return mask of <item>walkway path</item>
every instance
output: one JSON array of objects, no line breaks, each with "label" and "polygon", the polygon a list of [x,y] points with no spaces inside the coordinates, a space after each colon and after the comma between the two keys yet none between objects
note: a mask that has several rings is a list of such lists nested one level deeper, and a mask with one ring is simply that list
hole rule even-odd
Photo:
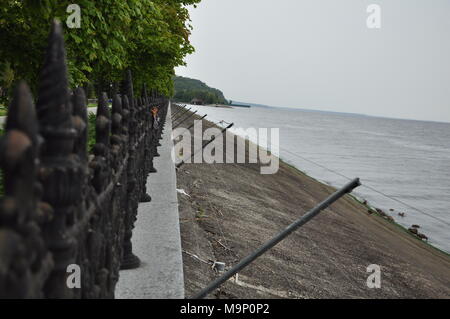
[{"label": "walkway path", "polygon": [[171,155],[173,144],[171,140],[172,125],[171,120],[171,111],[169,107],[166,124],[161,145],[158,150],[161,156],[154,159],[154,165],[158,172],[150,175],[147,181],[147,190],[153,200],[149,203],[143,203],[139,205],[137,221],[132,240],[134,253],[141,259],[142,265],[139,269],[121,271],[119,281],[116,288],[116,298],[125,299],[136,298],[149,299],[172,298],[184,298],[184,284],[177,195],[176,188],[176,176],[175,167]]}]

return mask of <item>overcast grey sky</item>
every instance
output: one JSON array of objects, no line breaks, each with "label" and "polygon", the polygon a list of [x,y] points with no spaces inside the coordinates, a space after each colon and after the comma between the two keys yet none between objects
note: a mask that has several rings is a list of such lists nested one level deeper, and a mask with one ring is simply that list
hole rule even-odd
[{"label": "overcast grey sky", "polygon": [[[450,0],[236,0],[203,0],[197,9],[190,10],[194,28],[192,42],[197,52],[187,58],[188,67],[177,68],[176,74],[199,79],[211,86],[222,90],[228,99],[271,105],[367,114],[392,117],[450,122]],[[381,29],[369,29],[365,23],[369,15],[366,11],[369,4],[379,4],[381,8]]]}]

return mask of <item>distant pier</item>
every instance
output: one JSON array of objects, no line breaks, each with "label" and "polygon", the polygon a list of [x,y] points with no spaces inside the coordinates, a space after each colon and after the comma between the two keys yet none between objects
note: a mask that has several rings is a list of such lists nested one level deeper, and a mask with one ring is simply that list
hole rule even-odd
[{"label": "distant pier", "polygon": [[239,107],[244,107],[249,108],[252,106],[248,105],[239,103],[232,102],[231,100],[230,105],[230,106]]}]

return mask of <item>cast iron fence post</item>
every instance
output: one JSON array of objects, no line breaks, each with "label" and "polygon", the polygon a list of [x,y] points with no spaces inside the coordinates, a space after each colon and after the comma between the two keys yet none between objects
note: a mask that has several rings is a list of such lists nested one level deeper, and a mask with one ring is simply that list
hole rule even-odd
[{"label": "cast iron fence post", "polygon": [[128,174],[127,197],[127,201],[125,225],[125,231],[121,269],[132,269],[140,266],[140,260],[132,251],[132,245],[131,238],[137,213],[138,203],[140,193],[137,193],[137,187],[138,183],[136,173],[136,140],[137,142],[136,133],[137,128],[136,121],[136,111],[131,73],[129,70],[126,75],[125,85],[123,94],[128,102],[125,103],[129,105],[130,114],[129,119],[129,132],[128,149],[129,159],[127,169]]},{"label": "cast iron fence post", "polygon": [[25,82],[19,84],[9,107],[5,133],[0,140],[0,164],[4,177],[4,195],[0,200],[0,298],[113,298],[120,268],[126,269],[139,266],[140,261],[132,252],[131,239],[139,202],[146,197],[146,178],[152,167],[152,160],[161,131],[153,126],[150,111],[151,106],[158,107],[162,116],[166,111],[165,100],[153,98],[149,100],[145,87],[141,98],[134,97],[131,73],[127,72],[125,90],[123,95],[114,94],[112,98],[112,115],[105,92],[99,96],[95,127],[95,144],[88,154],[89,124],[85,92],[80,87],[71,93],[68,87],[66,59],[61,24],[53,22],[43,67],[40,75],[37,106],[35,111],[31,94]]},{"label": "cast iron fence post", "polygon": [[42,188],[37,179],[37,175],[39,167],[38,156],[41,138],[38,133],[38,124],[34,106],[28,86],[22,81],[15,90],[13,99],[8,109],[8,117],[6,122],[5,133],[0,142],[0,162],[4,177],[4,196],[0,201],[0,298],[44,298],[43,287],[54,266],[52,257],[48,250],[42,234],[41,225],[45,224],[52,216],[52,209],[47,203],[39,202]]},{"label": "cast iron fence post", "polygon": [[61,24],[54,22],[50,37],[43,69],[40,77],[39,94],[37,104],[37,112],[41,134],[44,139],[41,155],[42,166],[40,170],[40,179],[43,185],[43,199],[52,206],[54,211],[53,218],[45,227],[45,236],[47,245],[54,258],[55,266],[45,286],[46,295],[51,298],[73,298],[73,290],[69,289],[66,284],[67,266],[75,262],[74,255],[77,240],[69,234],[68,229],[73,226],[75,208],[80,199],[80,161],[72,156],[76,134],[72,121],[72,107],[69,96],[65,50]]},{"label": "cast iron fence post", "polygon": [[[86,217],[87,213],[86,212],[88,205],[87,195],[91,188],[88,179],[89,174],[87,149],[88,139],[88,117],[87,112],[86,97],[83,89],[79,88],[73,92],[72,98],[73,112],[72,120],[75,131],[76,130],[77,136],[74,142],[73,156],[79,161],[80,165],[79,175],[80,184],[75,187],[79,188],[81,198],[74,212],[74,225],[77,224]],[[85,237],[79,236],[75,259],[76,259],[76,265],[79,265],[82,273],[81,282],[83,289],[73,289],[73,298],[81,298],[85,296],[87,291],[91,290],[91,281],[89,276],[87,275],[90,264],[86,254],[85,243]],[[72,187],[68,185],[67,187]]]}]

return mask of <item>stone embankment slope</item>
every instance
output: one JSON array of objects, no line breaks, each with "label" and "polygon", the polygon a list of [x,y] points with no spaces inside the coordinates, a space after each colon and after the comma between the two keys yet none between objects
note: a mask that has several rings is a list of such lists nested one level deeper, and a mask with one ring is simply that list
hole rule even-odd
[{"label": "stone embankment slope", "polygon": [[[349,196],[345,196],[240,273],[238,282],[230,280],[209,297],[216,298],[450,298],[450,260],[449,256],[420,241],[395,224],[368,212],[368,208]],[[281,161],[280,168],[276,175],[261,175],[259,164],[187,164],[177,171],[177,187],[184,190],[189,196],[178,193],[186,296],[193,295],[217,276],[210,263],[216,261],[225,262],[227,266],[233,265],[271,237],[332,193],[334,189],[315,180]],[[369,289],[366,284],[368,275],[367,268],[371,263],[381,266],[381,289]],[[182,125],[186,127],[193,123],[191,119]],[[212,124],[205,121],[204,128]]]}]

